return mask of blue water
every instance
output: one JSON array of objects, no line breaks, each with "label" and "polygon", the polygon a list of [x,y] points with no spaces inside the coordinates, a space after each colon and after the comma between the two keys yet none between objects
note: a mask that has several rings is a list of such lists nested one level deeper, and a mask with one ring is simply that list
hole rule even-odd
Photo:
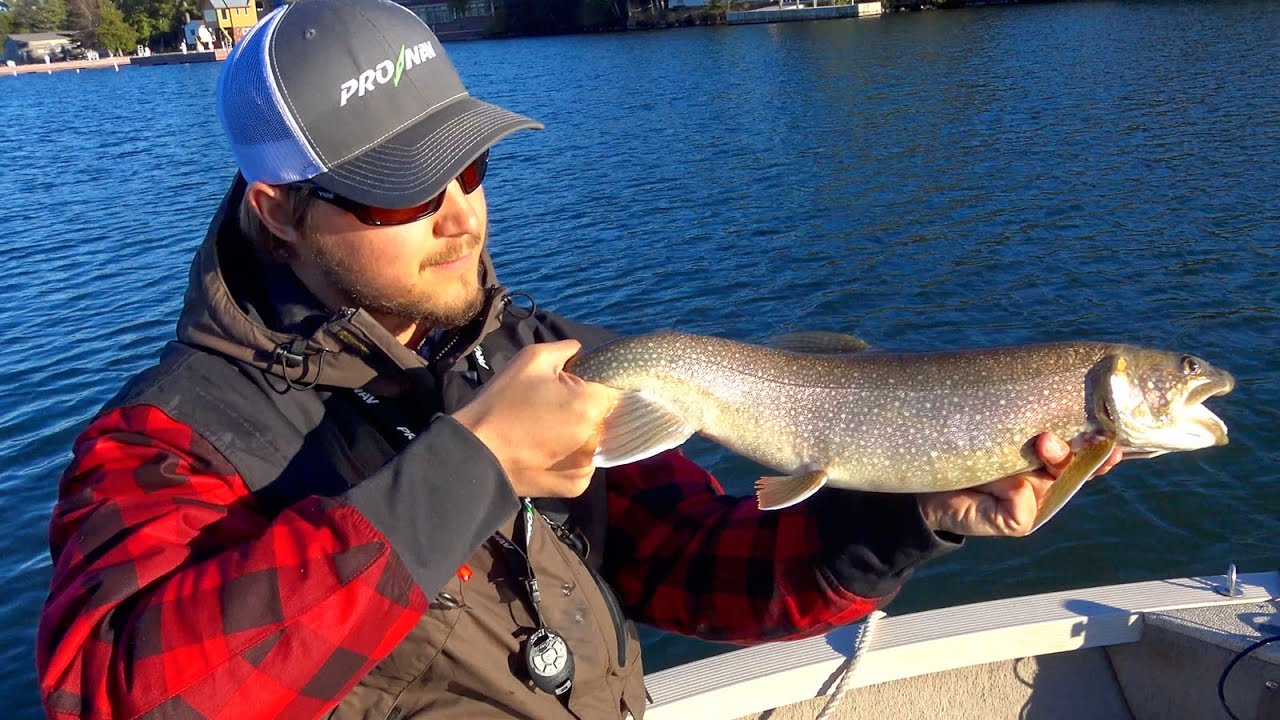
[{"label": "blue water", "polygon": [[[923,569],[890,609],[895,612],[1084,585],[1223,571],[1230,561],[1247,571],[1277,569],[1280,492],[1280,323],[1280,81],[1280,10],[1267,2],[1085,2],[911,14],[864,20],[453,44],[448,49],[474,94],[538,117],[548,128],[498,145],[488,182],[494,254],[505,282],[566,315],[632,332],[670,327],[755,341],[785,329],[843,329],[887,349],[932,349],[1079,338],[1119,340],[1196,352],[1237,375],[1236,393],[1212,404],[1232,429],[1229,447],[1124,464],[1076,498],[1049,526],[1028,539],[981,540]],[[38,716],[32,650],[35,625],[48,583],[47,519],[72,440],[92,413],[171,336],[190,256],[233,169],[211,108],[216,65],[0,78],[0,257],[0,330],[0,466],[8,519],[0,543],[0,690],[15,717]],[[647,664],[654,669],[721,650],[716,646],[649,632]],[[757,469],[696,441],[690,450],[735,490],[746,493]]]}]

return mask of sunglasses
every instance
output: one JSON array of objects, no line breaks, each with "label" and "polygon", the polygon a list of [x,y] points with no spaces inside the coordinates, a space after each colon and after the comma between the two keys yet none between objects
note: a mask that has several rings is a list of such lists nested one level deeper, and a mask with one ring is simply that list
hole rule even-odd
[{"label": "sunglasses", "polygon": [[[435,196],[420,204],[405,208],[386,208],[367,205],[336,194],[331,191],[309,182],[296,184],[303,192],[350,213],[367,226],[389,226],[411,223],[433,215],[442,207],[447,187]],[[462,170],[456,179],[465,193],[470,194],[481,185],[487,170],[489,151],[486,150]]]}]

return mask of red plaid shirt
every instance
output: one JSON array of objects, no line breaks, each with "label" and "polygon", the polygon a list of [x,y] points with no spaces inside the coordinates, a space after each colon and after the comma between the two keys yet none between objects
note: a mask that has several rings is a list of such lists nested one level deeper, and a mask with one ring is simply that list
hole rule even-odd
[{"label": "red plaid shirt", "polygon": [[[310,497],[271,517],[261,512],[242,478],[210,443],[152,406],[131,406],[102,415],[78,438],[51,522],[52,584],[39,629],[37,656],[44,705],[49,716],[99,718],[170,717],[196,718],[317,717],[330,709],[409,632],[426,609],[427,600],[385,538],[353,507],[328,498]],[[605,572],[633,618],[662,628],[712,639],[747,642],[814,634],[861,617],[882,602],[851,595],[815,563],[821,544],[809,503],[770,514],[758,511],[752,499],[729,498],[710,475],[676,452],[608,472],[609,533]]]}]

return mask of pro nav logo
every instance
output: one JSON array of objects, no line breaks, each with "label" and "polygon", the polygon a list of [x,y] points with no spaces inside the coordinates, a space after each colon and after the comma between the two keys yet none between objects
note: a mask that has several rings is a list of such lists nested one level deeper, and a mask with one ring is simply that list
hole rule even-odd
[{"label": "pro nav logo", "polygon": [[423,42],[411,48],[402,45],[398,57],[395,61],[385,60],[373,68],[365,70],[357,77],[344,82],[340,87],[340,106],[345,106],[352,97],[362,97],[367,93],[373,91],[377,85],[384,85],[390,81],[397,88],[403,74],[413,67],[436,57],[437,54],[431,42]]}]

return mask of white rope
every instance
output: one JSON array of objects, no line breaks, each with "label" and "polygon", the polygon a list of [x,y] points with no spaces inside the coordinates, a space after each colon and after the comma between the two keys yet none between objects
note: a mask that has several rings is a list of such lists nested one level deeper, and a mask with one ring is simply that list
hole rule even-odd
[{"label": "white rope", "polygon": [[870,613],[860,625],[853,646],[852,653],[844,668],[842,675],[833,689],[828,695],[827,702],[815,720],[832,720],[838,710],[845,694],[852,688],[851,681],[855,675],[855,671],[860,660],[869,644],[873,629],[879,620],[887,615],[884,611],[876,610]]}]

